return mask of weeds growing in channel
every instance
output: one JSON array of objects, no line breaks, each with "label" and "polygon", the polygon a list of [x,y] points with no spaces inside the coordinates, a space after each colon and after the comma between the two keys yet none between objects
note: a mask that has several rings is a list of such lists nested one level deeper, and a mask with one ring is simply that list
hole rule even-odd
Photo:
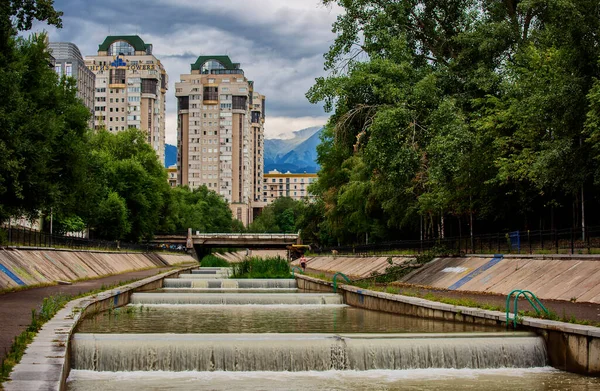
[{"label": "weeds growing in channel", "polygon": [[225,260],[219,257],[212,255],[207,255],[202,258],[202,259],[200,263],[201,267],[230,267],[231,265]]},{"label": "weeds growing in channel", "polygon": [[30,325],[20,335],[16,336],[12,346],[0,365],[0,382],[6,381],[13,368],[21,359],[27,346],[32,342],[35,336],[44,324],[49,320],[62,308],[71,300],[71,296],[62,294],[58,294],[44,299],[41,307],[38,312],[32,308],[32,320]]},{"label": "weeds growing in channel", "polygon": [[239,263],[232,264],[232,278],[292,278],[288,261],[285,259],[278,256],[265,258],[255,257],[251,257]]}]

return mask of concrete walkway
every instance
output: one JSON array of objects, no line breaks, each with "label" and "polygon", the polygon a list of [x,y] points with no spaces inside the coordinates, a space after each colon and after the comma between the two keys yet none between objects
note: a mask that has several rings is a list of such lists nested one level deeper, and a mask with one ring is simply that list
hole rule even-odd
[{"label": "concrete walkway", "polygon": [[173,269],[173,267],[163,267],[146,270],[137,271],[75,283],[71,285],[59,285],[39,288],[35,288],[14,292],[4,294],[0,294],[0,328],[0,360],[4,359],[5,355],[10,349],[15,337],[22,333],[28,327],[31,322],[31,315],[32,309],[39,310],[42,304],[44,298],[62,293],[74,296],[101,288],[103,286],[109,286],[132,280],[138,280],[164,272]]}]

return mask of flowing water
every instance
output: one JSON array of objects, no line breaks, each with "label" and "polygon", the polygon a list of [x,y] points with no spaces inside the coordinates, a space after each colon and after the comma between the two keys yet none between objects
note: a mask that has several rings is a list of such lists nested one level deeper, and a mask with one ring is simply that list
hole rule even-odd
[{"label": "flowing water", "polygon": [[296,280],[292,279],[207,279],[185,278],[180,278],[164,279],[164,288],[297,288]]},{"label": "flowing water", "polygon": [[165,281],[161,290],[150,293],[134,293],[128,306],[87,318],[80,323],[71,343],[72,370],[68,382],[69,390],[272,390],[487,390],[600,390],[600,380],[562,372],[549,368],[544,340],[532,333],[509,333],[492,327],[424,319],[359,309],[344,305],[340,295],[298,292],[295,279],[229,279],[229,270],[222,268],[201,268]]},{"label": "flowing water", "polygon": [[109,312],[104,312],[85,319],[78,325],[77,332],[88,333],[443,333],[489,331],[503,331],[503,328],[495,328],[466,323],[450,322],[398,315],[383,312],[367,310],[344,305],[299,305],[295,306],[277,305],[231,305],[227,306],[215,305],[144,305],[142,306],[129,306]]},{"label": "flowing water", "polygon": [[72,340],[73,368],[98,371],[306,371],[393,369],[400,370],[426,368],[467,368],[476,369],[512,367],[517,368],[541,367],[547,364],[544,340],[531,333],[419,334],[176,334],[91,334],[77,333]]},{"label": "flowing water", "polygon": [[165,390],[201,390],[224,391],[237,390],[260,391],[268,390],[285,391],[303,391],[312,390],[323,391],[342,390],[361,391],[365,390],[406,391],[420,390],[425,391],[445,390],[450,391],[594,391],[600,390],[600,382],[596,379],[563,372],[546,367],[529,369],[486,369],[482,370],[462,369],[426,369],[395,371],[391,370],[358,371],[290,372],[120,372],[99,372],[75,370],[71,372],[68,390],[75,391],[122,390],[126,391]]},{"label": "flowing water", "polygon": [[211,305],[217,304],[224,305],[257,304],[265,304],[272,305],[276,304],[291,305],[313,305],[342,304],[342,296],[331,293],[223,293],[205,294],[205,295],[193,293],[135,293],[131,295],[130,304],[170,304],[174,305],[189,304],[202,304]]},{"label": "flowing water", "polygon": [[158,293],[297,293],[300,291],[296,288],[164,288],[156,291]]}]

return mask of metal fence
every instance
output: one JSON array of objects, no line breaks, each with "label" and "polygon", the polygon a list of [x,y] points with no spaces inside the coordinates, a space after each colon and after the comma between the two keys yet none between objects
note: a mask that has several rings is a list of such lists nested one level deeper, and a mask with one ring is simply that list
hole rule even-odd
[{"label": "metal fence", "polygon": [[363,255],[394,254],[417,254],[433,250],[441,254],[542,254],[600,254],[600,227],[593,227],[552,230],[532,230],[504,232],[475,236],[438,238],[422,240],[404,240],[364,245],[331,247],[317,250],[318,253],[351,254]]},{"label": "metal fence", "polygon": [[186,250],[181,246],[174,247],[158,244],[141,244],[118,241],[97,240],[73,236],[54,235],[29,228],[4,226],[0,228],[0,246],[31,247],[40,247],[63,248],[74,249],[128,251],[174,251],[183,252]]}]

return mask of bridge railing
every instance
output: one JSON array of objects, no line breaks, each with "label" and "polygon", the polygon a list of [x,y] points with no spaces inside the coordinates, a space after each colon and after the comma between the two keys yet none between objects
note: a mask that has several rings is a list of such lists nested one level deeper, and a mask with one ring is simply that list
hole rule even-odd
[{"label": "bridge railing", "polygon": [[263,233],[201,233],[197,231],[193,236],[199,238],[213,238],[217,237],[238,238],[265,238],[288,239],[297,239],[299,234]]}]

